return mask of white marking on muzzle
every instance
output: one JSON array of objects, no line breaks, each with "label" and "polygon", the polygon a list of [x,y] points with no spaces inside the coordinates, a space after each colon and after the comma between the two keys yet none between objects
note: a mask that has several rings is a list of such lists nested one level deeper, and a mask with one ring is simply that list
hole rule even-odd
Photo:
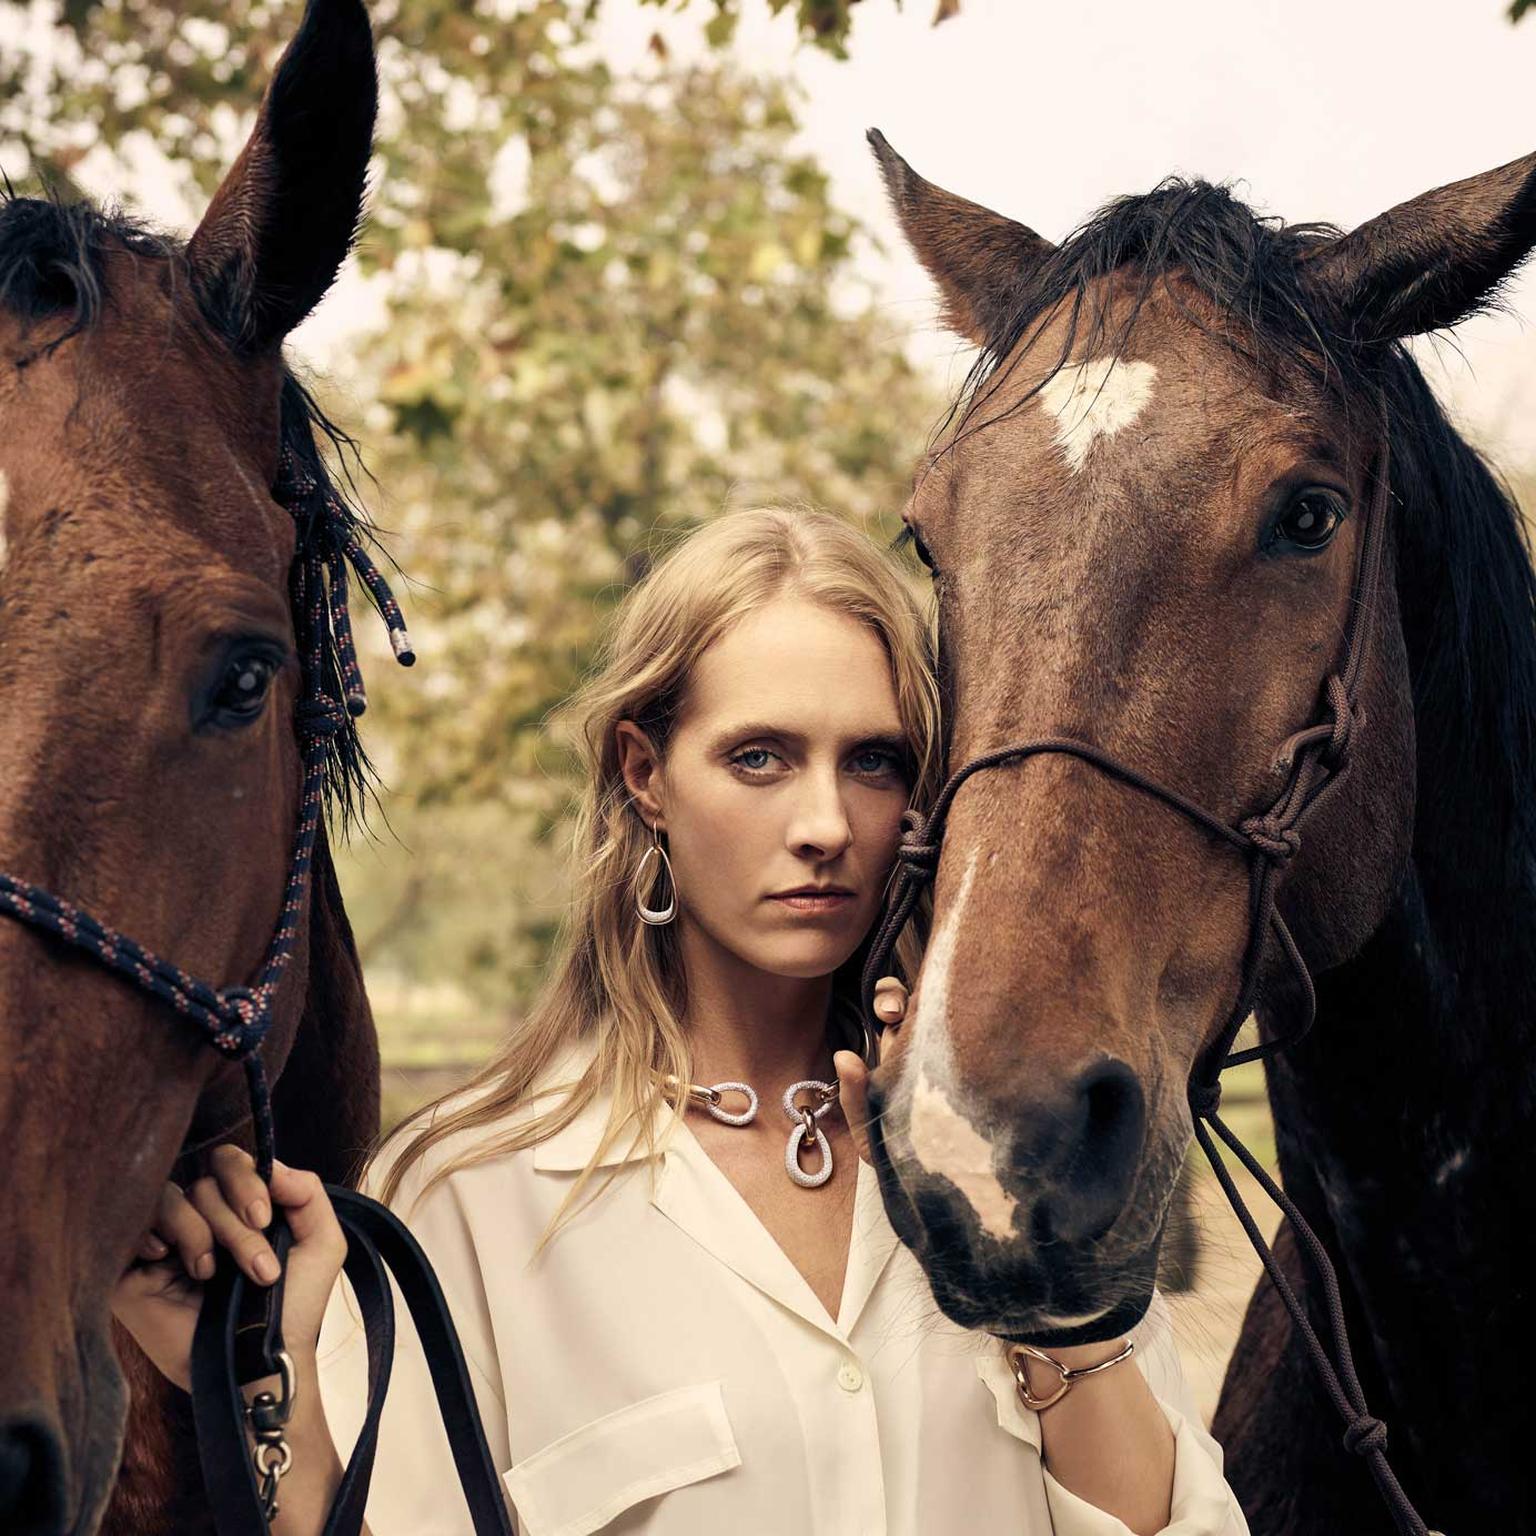
[{"label": "white marking on muzzle", "polygon": [[1074,472],[1079,471],[1091,447],[1102,436],[1110,436],[1136,420],[1150,401],[1157,368],[1148,362],[1105,357],[1061,369],[1042,386],[1037,399],[1056,419],[1056,443],[1063,449]]},{"label": "white marking on muzzle", "polygon": [[1038,1323],[1039,1327],[1062,1328],[1072,1328],[1085,1326],[1106,1315],[1111,1309],[1111,1305],[1107,1305],[1092,1312],[1080,1314],[1058,1314],[1044,1313],[1039,1316]]},{"label": "white marking on muzzle", "polygon": [[957,1187],[974,1210],[983,1229],[1002,1242],[1012,1238],[1016,1200],[1001,1185],[992,1167],[992,1145],[956,1104],[962,1097],[956,1086],[948,1024],[951,976],[958,933],[975,874],[978,850],[973,848],[959,889],[931,941],[922,972],[920,993],[912,1021],[912,1095],[908,1130],[914,1158],[927,1172],[947,1179]]}]

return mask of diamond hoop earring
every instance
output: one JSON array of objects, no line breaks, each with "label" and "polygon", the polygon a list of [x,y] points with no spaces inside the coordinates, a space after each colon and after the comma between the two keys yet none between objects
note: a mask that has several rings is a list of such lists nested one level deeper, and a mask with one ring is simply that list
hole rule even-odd
[{"label": "diamond hoop earring", "polygon": [[[636,904],[638,915],[643,922],[651,926],[663,926],[673,921],[677,913],[676,885],[669,859],[664,848],[660,845],[658,832],[653,824],[653,844],[643,855],[636,873]],[[663,909],[650,908],[645,905],[643,897],[645,873],[648,861],[654,856],[658,856],[665,867],[667,880],[671,890],[669,904]]]}]

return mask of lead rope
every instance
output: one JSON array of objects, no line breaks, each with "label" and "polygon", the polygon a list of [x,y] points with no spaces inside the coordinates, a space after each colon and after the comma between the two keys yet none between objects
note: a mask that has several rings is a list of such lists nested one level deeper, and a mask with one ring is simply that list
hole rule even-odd
[{"label": "lead rope", "polygon": [[[1390,484],[1388,436],[1384,429],[1372,503],[1368,509],[1346,631],[1343,669],[1324,679],[1323,696],[1330,719],[1293,734],[1278,750],[1277,765],[1291,770],[1286,787],[1268,811],[1232,826],[1179,793],[1146,777],[1093,745],[1068,738],[1043,738],[987,752],[962,766],[946,781],[929,815],[907,810],[885,913],[865,961],[861,981],[865,1062],[872,1068],[878,1060],[878,1025],[873,994],[924,886],[936,877],[946,817],[957,790],[975,771],[1048,753],[1071,755],[1164,802],[1248,857],[1250,922],[1235,1005],[1222,1031],[1198,1062],[1188,1087],[1194,1134],[1299,1332],[1317,1376],[1344,1421],[1343,1447],[1363,1458],[1402,1536],[1434,1536],[1401,1487],[1386,1458],[1387,1426],[1369,1412],[1352,1357],[1335,1269],[1320,1241],[1285,1192],[1272,1179],[1219,1116],[1222,1069],[1278,1053],[1306,1035],[1316,1015],[1316,987],[1276,903],[1278,874],[1300,849],[1302,825],[1348,776],[1354,738],[1365,718],[1355,698],[1373,633],[1384,547],[1383,527]],[[1238,1191],[1204,1120],[1235,1153],[1289,1220],[1320,1279],[1338,1365],[1332,1361]],[[1231,1042],[1250,1013],[1270,930],[1301,984],[1304,1021],[1289,1034],[1234,1053]]]}]

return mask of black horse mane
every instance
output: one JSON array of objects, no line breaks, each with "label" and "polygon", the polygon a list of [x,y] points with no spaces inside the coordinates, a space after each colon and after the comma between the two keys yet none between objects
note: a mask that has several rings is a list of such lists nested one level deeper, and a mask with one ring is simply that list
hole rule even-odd
[{"label": "black horse mane", "polygon": [[[106,287],[103,256],[114,247],[167,263],[173,280],[185,280],[183,242],[153,230],[118,208],[99,209],[85,200],[63,198],[51,191],[42,198],[21,197],[6,178],[0,185],[0,306],[30,322],[69,316],[69,324],[38,349],[43,354],[96,325],[111,297]],[[341,511],[339,533],[378,545],[376,530],[357,502],[357,473],[365,473],[356,440],[328,418],[307,387],[284,363],[280,413],[281,444]],[[376,775],[352,716],[329,740],[325,791],[326,811],[345,832],[362,815]],[[338,699],[343,698],[337,654],[328,632],[323,661],[325,687]],[[298,527],[299,548],[332,535],[309,524]],[[223,335],[216,317],[202,311],[205,321]],[[333,475],[323,445],[342,473]]]},{"label": "black horse mane", "polygon": [[[1536,826],[1529,786],[1536,781],[1536,582],[1527,530],[1509,485],[1452,425],[1410,352],[1399,342],[1363,346],[1304,281],[1298,257],[1343,232],[1328,223],[1285,224],[1256,214],[1222,185],[1170,176],[1149,192],[1114,199],[1015,279],[996,324],[949,415],[962,436],[985,397],[984,385],[1005,366],[1028,331],[1065,305],[1069,324],[1056,369],[1074,355],[1085,313],[1089,327],[1082,355],[1121,355],[1145,300],[1172,269],[1186,274],[1218,312],[1217,329],[1164,285],[1189,318],[1270,377],[1303,370],[1351,420],[1373,422],[1382,406],[1388,417],[1399,588],[1419,727],[1420,805],[1432,811],[1439,791],[1475,782],[1487,826],[1510,879],[1527,885]],[[1124,267],[1137,285],[1127,316],[1108,346],[1100,280]],[[1504,279],[1469,312],[1504,309]],[[1466,875],[1488,878],[1486,864]],[[894,546],[912,542],[905,529]]]}]

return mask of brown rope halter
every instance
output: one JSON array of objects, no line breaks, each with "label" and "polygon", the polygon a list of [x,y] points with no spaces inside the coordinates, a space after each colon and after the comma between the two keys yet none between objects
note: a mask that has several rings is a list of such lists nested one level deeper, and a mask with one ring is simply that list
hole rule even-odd
[{"label": "brown rope halter", "polygon": [[[1366,721],[1356,695],[1375,626],[1390,479],[1385,415],[1372,496],[1363,527],[1340,666],[1322,681],[1326,719],[1289,737],[1276,752],[1276,765],[1290,770],[1285,787],[1268,809],[1233,825],[1088,743],[1061,737],[1040,738],[993,750],[974,758],[948,777],[929,816],[906,811],[893,888],[862,973],[863,1055],[871,1069],[878,1063],[879,1023],[873,1007],[875,982],[886,973],[898,937],[911,915],[923,886],[936,877],[947,813],[962,783],[984,769],[1053,752],[1075,757],[1167,804],[1246,856],[1250,870],[1250,922],[1236,999],[1223,1029],[1198,1060],[1187,1090],[1195,1135],[1292,1318],[1324,1389],[1345,1422],[1343,1445],[1363,1458],[1403,1536],[1436,1536],[1418,1514],[1386,1460],[1387,1427],[1368,1410],[1352,1359],[1337,1279],[1328,1255],[1295,1205],[1219,1117],[1222,1069],[1273,1055],[1304,1037],[1315,1018],[1316,994],[1308,969],[1276,903],[1279,876],[1300,848],[1302,825],[1348,776],[1356,734]],[[1208,1122],[1286,1215],[1321,1280],[1337,1363],[1332,1360],[1246,1206],[1204,1122]],[[1289,1034],[1237,1052],[1231,1043],[1251,1010],[1271,929],[1301,985],[1304,1001],[1303,1023]]]}]

